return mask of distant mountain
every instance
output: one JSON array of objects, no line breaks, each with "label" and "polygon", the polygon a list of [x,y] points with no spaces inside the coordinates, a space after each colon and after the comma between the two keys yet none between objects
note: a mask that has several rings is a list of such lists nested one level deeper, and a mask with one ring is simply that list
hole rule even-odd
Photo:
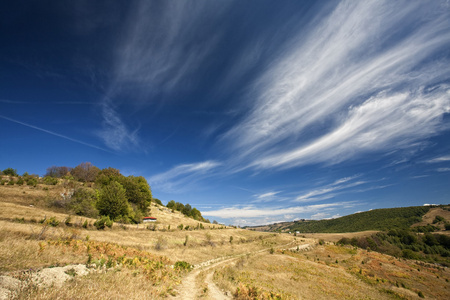
[{"label": "distant mountain", "polygon": [[[383,209],[377,209],[353,214],[334,219],[318,220],[302,220],[291,222],[285,222],[262,226],[245,227],[250,230],[267,231],[295,232],[306,233],[332,233],[355,232],[370,230],[377,230],[384,231],[394,229],[405,229],[409,228],[414,224],[422,221],[422,217],[434,207],[432,206],[414,206],[412,207],[389,208]],[[448,210],[448,206],[437,206],[439,207]]]}]

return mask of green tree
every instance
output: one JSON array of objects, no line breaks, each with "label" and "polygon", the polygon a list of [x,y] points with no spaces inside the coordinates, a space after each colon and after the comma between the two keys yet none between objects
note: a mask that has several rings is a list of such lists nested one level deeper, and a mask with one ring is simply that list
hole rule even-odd
[{"label": "green tree", "polygon": [[96,208],[97,196],[96,192],[91,189],[83,188],[77,188],[74,192],[69,202],[68,207],[74,214],[79,215],[95,218],[98,216],[98,211]]},{"label": "green tree", "polygon": [[123,177],[125,177],[120,173],[121,172],[117,169],[110,167],[103,169],[99,172],[95,181],[96,184],[100,186],[104,186],[109,184],[110,182],[114,181],[121,182]]},{"label": "green tree", "polygon": [[128,216],[128,203],[126,195],[126,191],[123,186],[119,183],[114,181],[100,189],[99,198],[97,204],[97,208],[100,215],[109,216],[112,220],[116,220],[122,216]]},{"label": "green tree", "polygon": [[190,204],[186,204],[181,211],[184,215],[188,216],[192,216],[191,215],[192,208]]},{"label": "green tree", "polygon": [[129,202],[135,204],[142,213],[146,214],[152,198],[150,187],[147,182],[145,178],[141,176],[137,177],[133,176],[129,176],[121,178],[120,182],[126,190],[126,195]]},{"label": "green tree", "polygon": [[18,174],[16,169],[8,168],[4,170],[3,169],[3,174],[6,175],[14,176],[18,176]]},{"label": "green tree", "polygon": [[176,203],[174,200],[170,200],[167,204],[166,207],[170,209],[175,209]]}]

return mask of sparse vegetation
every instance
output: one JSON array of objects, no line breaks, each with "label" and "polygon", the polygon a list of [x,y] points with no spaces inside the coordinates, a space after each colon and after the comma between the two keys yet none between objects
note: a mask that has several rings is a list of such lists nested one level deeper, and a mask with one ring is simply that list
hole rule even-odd
[{"label": "sparse vegetation", "polygon": [[[206,223],[186,217],[180,212],[147,201],[149,194],[145,191],[140,201],[130,201],[131,194],[139,196],[140,187],[146,191],[145,182],[135,177],[124,177],[115,169],[100,170],[93,181],[78,180],[67,169],[57,167],[46,174],[59,182],[54,185],[46,185],[34,175],[23,174],[24,185],[0,186],[0,275],[15,276],[25,283],[38,269],[76,264],[88,265],[92,271],[87,275],[80,275],[75,267],[68,267],[64,273],[72,278],[61,286],[41,287],[32,284],[18,291],[18,299],[95,298],[120,298],[125,292],[128,298],[164,298],[172,295],[179,296],[185,276],[195,276],[193,297],[214,297],[213,285],[239,299],[273,299],[318,298],[329,299],[362,298],[382,299],[419,297],[434,298],[449,298],[447,287],[450,277],[448,269],[436,264],[446,264],[449,238],[441,232],[448,221],[446,212],[437,214],[443,217],[434,224],[435,216],[411,228],[392,223],[394,227],[382,232],[350,235],[335,245],[339,238],[329,239],[325,236],[315,234],[315,239],[308,238],[302,233],[296,236],[285,234],[256,232]],[[108,215],[98,216],[98,204],[103,189],[111,185],[124,188],[118,193],[125,199],[126,209],[113,219]],[[143,214],[141,203],[148,203],[147,208],[159,221],[149,224],[127,225],[124,216],[133,224],[138,211]],[[402,220],[416,217],[402,211]],[[4,180],[17,182],[20,178],[9,176]],[[200,273],[197,265],[208,262]],[[29,185],[27,180],[36,181],[36,187]],[[119,220],[124,223],[113,226],[115,220]],[[302,244],[310,244],[306,249]],[[153,230],[146,230],[149,225]]]}]

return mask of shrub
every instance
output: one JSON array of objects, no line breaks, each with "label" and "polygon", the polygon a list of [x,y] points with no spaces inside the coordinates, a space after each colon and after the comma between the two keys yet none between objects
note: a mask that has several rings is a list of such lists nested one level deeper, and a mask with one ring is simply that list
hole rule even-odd
[{"label": "shrub", "polygon": [[113,224],[113,221],[108,217],[110,216],[101,216],[94,224],[94,225],[98,230],[102,230],[105,229],[105,225],[106,226],[110,228],[111,228]]},{"label": "shrub", "polygon": [[57,178],[49,177],[51,176],[47,176],[43,178],[43,183],[47,185],[56,185],[58,183],[58,179]]},{"label": "shrub", "polygon": [[31,176],[27,176],[25,179],[26,184],[29,186],[31,186],[35,187],[36,186],[38,182],[36,178]]},{"label": "shrub", "polygon": [[3,169],[3,174],[5,175],[14,176],[18,176],[17,170],[16,169],[8,168],[4,170]]},{"label": "shrub", "polygon": [[438,223],[442,221],[446,221],[444,220],[446,219],[441,216],[437,215],[433,221],[432,223],[434,224]]},{"label": "shrub", "polygon": [[57,227],[59,225],[60,221],[57,220],[56,217],[51,217],[51,218],[45,221],[45,223],[53,227]]},{"label": "shrub", "polygon": [[445,223],[445,228],[446,230],[450,230],[450,223]]},{"label": "shrub", "polygon": [[193,267],[190,263],[183,261],[177,261],[174,266],[175,269],[180,270],[185,270],[190,271]]},{"label": "shrub", "polygon": [[90,189],[84,188],[77,188],[74,192],[70,199],[68,206],[69,210],[73,212],[74,214],[84,216],[95,218],[98,216],[98,211],[95,206],[97,200],[96,193]]},{"label": "shrub", "polygon": [[24,181],[22,177],[19,177],[19,178],[16,183],[18,185],[23,185],[24,183]]}]

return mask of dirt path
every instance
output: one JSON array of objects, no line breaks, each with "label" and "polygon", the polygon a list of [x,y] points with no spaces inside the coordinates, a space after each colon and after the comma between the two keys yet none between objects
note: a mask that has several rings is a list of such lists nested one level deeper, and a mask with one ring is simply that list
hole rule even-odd
[{"label": "dirt path", "polygon": [[[242,257],[247,255],[251,255],[269,251],[270,248],[232,256],[226,256],[203,262],[194,266],[194,270],[189,273],[189,275],[184,278],[182,283],[178,288],[178,295],[172,299],[183,299],[193,300],[198,298],[198,293],[200,288],[197,284],[197,278],[201,272],[207,272],[203,283],[206,283],[207,289],[207,295],[206,299],[215,299],[219,300],[232,299],[226,292],[220,290],[213,282],[213,270],[223,264],[230,264]],[[288,247],[298,242],[294,240],[294,241],[284,246],[286,250],[294,250],[307,251],[313,247],[309,244],[297,245],[293,247]],[[283,247],[279,248],[283,250]]]}]

